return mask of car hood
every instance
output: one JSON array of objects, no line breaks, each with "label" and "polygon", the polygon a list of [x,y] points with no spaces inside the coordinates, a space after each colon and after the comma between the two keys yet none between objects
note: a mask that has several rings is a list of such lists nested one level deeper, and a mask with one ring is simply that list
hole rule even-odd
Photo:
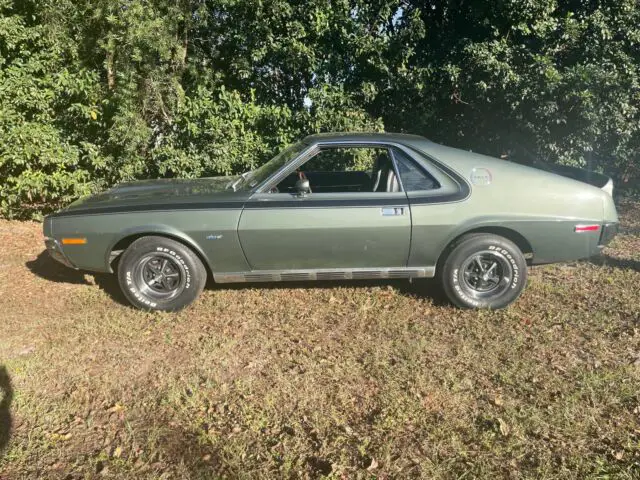
[{"label": "car hood", "polygon": [[128,198],[147,198],[156,196],[175,195],[179,196],[206,195],[224,191],[229,183],[234,177],[211,177],[195,179],[157,179],[120,183],[103,194],[111,197]]},{"label": "car hood", "polygon": [[99,211],[116,207],[121,211],[125,210],[128,205],[134,210],[139,210],[147,206],[166,205],[168,209],[173,205],[236,201],[242,202],[247,195],[242,192],[235,192],[227,187],[235,177],[210,177],[197,179],[165,179],[149,180],[121,183],[104,192],[82,198],[74,202],[61,212],[69,212],[91,210]]}]

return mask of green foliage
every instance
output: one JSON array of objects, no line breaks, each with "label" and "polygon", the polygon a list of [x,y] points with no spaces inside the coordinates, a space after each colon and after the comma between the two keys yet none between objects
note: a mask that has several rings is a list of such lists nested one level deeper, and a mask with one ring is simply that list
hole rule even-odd
[{"label": "green foliage", "polygon": [[176,111],[176,120],[166,138],[159,139],[158,146],[152,153],[154,174],[161,176],[185,175],[191,177],[197,177],[216,174],[230,174],[239,170],[249,170],[255,168],[260,160],[264,160],[277,148],[283,146],[291,141],[291,135],[288,131],[292,113],[287,107],[257,105],[252,97],[249,102],[244,102],[238,93],[228,91],[222,86],[217,93],[201,86],[193,94],[187,95]]},{"label": "green foliage", "polygon": [[94,80],[90,73],[83,69],[71,70],[62,59],[57,45],[49,39],[54,33],[48,26],[41,24],[29,26],[24,18],[18,15],[4,15],[0,22],[0,134],[0,213],[10,216],[24,216],[60,205],[89,192],[93,185],[90,165],[85,161],[91,156],[92,144],[75,140],[66,131],[65,126],[88,123],[91,117],[89,112]]},{"label": "green foliage", "polygon": [[530,156],[595,169],[613,176],[622,187],[640,181],[640,5],[634,0],[501,0],[494,2],[444,2],[409,0],[306,0],[0,0],[0,216],[35,217],[81,195],[122,181],[141,178],[233,174],[258,166],[287,144],[308,133],[323,131],[386,130],[421,134],[438,141],[494,155]]}]

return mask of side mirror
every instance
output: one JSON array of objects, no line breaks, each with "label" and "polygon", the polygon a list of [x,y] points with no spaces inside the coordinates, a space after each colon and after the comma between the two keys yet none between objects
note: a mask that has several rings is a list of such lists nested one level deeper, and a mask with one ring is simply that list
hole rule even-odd
[{"label": "side mirror", "polygon": [[301,196],[305,196],[311,192],[310,184],[308,179],[306,178],[301,178],[296,181],[295,186],[297,193]]}]

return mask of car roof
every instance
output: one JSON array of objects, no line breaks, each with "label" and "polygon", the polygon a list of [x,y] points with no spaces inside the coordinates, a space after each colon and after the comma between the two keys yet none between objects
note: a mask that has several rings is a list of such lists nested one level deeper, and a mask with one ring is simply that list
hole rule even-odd
[{"label": "car roof", "polygon": [[411,141],[424,141],[427,139],[422,136],[398,133],[363,132],[329,132],[310,135],[304,138],[302,141],[310,145],[321,143],[329,143],[356,142],[360,141],[365,142],[399,142],[401,143]]}]

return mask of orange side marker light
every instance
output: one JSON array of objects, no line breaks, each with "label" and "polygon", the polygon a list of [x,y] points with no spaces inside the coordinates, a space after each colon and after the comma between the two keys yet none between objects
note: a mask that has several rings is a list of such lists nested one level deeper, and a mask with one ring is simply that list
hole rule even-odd
[{"label": "orange side marker light", "polygon": [[87,243],[87,239],[85,238],[62,238],[61,243],[64,245],[83,245]]}]

